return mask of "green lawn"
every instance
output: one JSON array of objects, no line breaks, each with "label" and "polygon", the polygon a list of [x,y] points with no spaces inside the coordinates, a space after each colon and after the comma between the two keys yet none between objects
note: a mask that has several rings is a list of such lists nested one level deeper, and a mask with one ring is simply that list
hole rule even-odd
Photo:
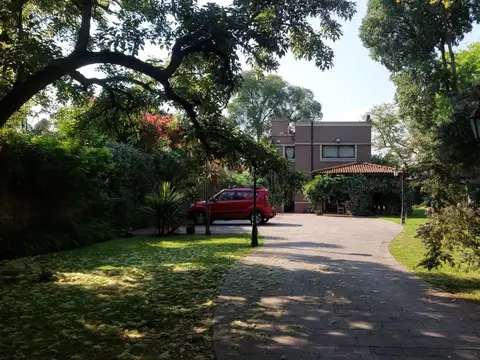
[{"label": "green lawn", "polygon": [[229,235],[206,237],[198,235],[193,237],[180,236],[168,238],[135,237],[130,239],[121,239],[95,245],[77,250],[28,259],[29,267],[48,269],[56,273],[58,278],[55,282],[0,285],[0,359],[211,359],[213,354],[212,341],[212,324],[214,303],[226,274],[234,262],[251,251],[248,235]]},{"label": "green lawn", "polygon": [[[423,256],[425,249],[420,239],[415,238],[416,230],[425,220],[424,209],[415,209],[411,217],[408,218],[404,227],[404,231],[395,238],[391,243],[389,247],[390,251],[394,257],[416,275],[437,287],[452,293],[457,297],[480,303],[480,270],[467,272],[462,269],[455,268],[445,265],[438,270],[429,271],[421,267],[417,267]],[[390,220],[400,223],[400,218],[383,218]]]}]

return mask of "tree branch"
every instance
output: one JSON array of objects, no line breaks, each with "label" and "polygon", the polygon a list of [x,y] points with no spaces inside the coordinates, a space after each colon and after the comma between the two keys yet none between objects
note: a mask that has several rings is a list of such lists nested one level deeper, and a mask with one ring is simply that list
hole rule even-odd
[{"label": "tree branch", "polygon": [[104,87],[110,83],[117,82],[128,82],[140,86],[146,90],[153,93],[158,93],[159,90],[152,88],[152,84],[150,83],[143,82],[139,80],[131,78],[127,76],[117,76],[106,78],[100,79],[102,78],[89,78],[85,77],[82,73],[77,70],[69,74],[72,78],[78,82],[83,86],[85,90],[90,86],[95,84]]},{"label": "tree branch", "polygon": [[80,28],[78,32],[78,38],[75,47],[74,52],[83,52],[87,50],[88,43],[90,39],[90,31],[92,14],[94,1],[92,0],[81,0],[82,7],[81,10],[81,21]]},{"label": "tree branch", "polygon": [[[215,45],[206,46],[211,39],[204,40],[194,45],[182,49],[183,45],[195,39],[191,36],[180,38],[175,43],[169,65],[165,68],[158,67],[129,55],[117,52],[108,51],[90,52],[85,50],[88,43],[91,13],[92,9],[91,5],[93,0],[85,0],[82,10],[82,24],[79,34],[79,39],[74,52],[65,58],[53,60],[49,65],[29,76],[21,82],[14,85],[11,89],[0,101],[0,107],[2,111],[0,115],[0,129],[5,124],[7,120],[31,98],[46,87],[66,75],[72,75],[86,83],[86,79],[79,76],[76,70],[84,66],[100,63],[118,65],[139,72],[152,78],[162,84],[168,99],[177,103],[184,109],[198,131],[203,132],[196,115],[193,104],[176,94],[170,86],[169,79],[181,65],[185,57],[196,52],[215,52]],[[206,138],[205,133],[200,136]],[[225,71],[231,71],[229,67]]]},{"label": "tree branch", "polygon": [[[21,0],[19,3],[19,7],[17,17],[17,27],[18,35],[20,42],[23,42],[24,38],[23,19],[23,10],[25,3],[26,5],[26,0]],[[25,73],[25,63],[21,62],[18,66],[16,73],[15,83],[22,81]]]}]

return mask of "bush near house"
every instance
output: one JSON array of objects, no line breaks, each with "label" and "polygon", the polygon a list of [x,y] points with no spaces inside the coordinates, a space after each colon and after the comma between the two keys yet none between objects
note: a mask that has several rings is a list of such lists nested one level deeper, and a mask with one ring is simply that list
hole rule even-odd
[{"label": "bush near house", "polygon": [[[322,174],[324,175],[319,175],[303,186],[303,195],[309,202],[313,209],[317,209],[325,201],[329,198],[341,195],[346,195],[349,199],[346,210],[355,216],[366,216],[373,215],[376,211],[376,207],[385,207],[387,212],[394,212],[399,213],[401,206],[401,184],[396,178],[374,175],[351,175],[347,176]],[[412,204],[413,193],[410,188],[405,187],[404,192],[405,204]],[[411,208],[409,205],[407,211],[411,213]]]}]

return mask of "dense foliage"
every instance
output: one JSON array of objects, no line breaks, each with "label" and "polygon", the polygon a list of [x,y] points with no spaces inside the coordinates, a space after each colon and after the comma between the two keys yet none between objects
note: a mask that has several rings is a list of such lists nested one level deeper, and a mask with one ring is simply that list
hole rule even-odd
[{"label": "dense foliage", "polygon": [[448,206],[432,216],[424,225],[419,228],[417,234],[423,241],[427,249],[426,255],[420,264],[421,265],[431,269],[440,267],[443,263],[447,263],[452,266],[465,264],[469,267],[480,268],[480,208],[472,204],[468,205],[464,203],[456,206]]},{"label": "dense foliage", "polygon": [[282,119],[286,119],[292,122],[318,120],[322,119],[321,104],[314,99],[314,95],[311,90],[291,85],[279,76],[274,74],[264,75],[260,75],[254,71],[248,71],[243,74],[243,80],[242,85],[229,104],[227,108],[228,112],[228,118],[243,129],[249,134],[258,140],[266,136],[270,133],[272,119],[278,118]]},{"label": "dense foliage", "polygon": [[[206,146],[208,130],[203,127],[220,116],[222,107],[226,105],[233,90],[239,83],[241,64],[237,53],[242,53],[250,64],[263,70],[275,70],[278,66],[278,58],[291,51],[297,59],[313,60],[321,70],[333,66],[333,52],[325,40],[337,40],[341,35],[340,20],[350,19],[355,12],[355,3],[346,0],[322,1],[311,0],[295,1],[236,1],[226,7],[211,2],[200,6],[196,1],[133,1],[129,0],[111,1],[84,0],[80,1],[17,1],[1,0],[0,43],[2,51],[0,90],[0,127],[25,104],[34,97],[48,106],[47,86],[54,85],[58,103],[72,99],[77,104],[85,101],[79,93],[85,90],[91,94],[93,86],[102,86],[111,99],[118,99],[116,108],[127,108],[139,90],[148,94],[145,98],[158,105],[169,102],[186,114]],[[87,65],[97,65],[106,78],[88,78],[78,70]],[[158,52],[160,56],[143,60],[141,54],[147,48],[163,50]]]},{"label": "dense foliage", "polygon": [[341,176],[317,175],[310,181],[303,186],[303,194],[305,198],[310,204],[313,208],[313,210],[322,210],[324,209],[319,209],[323,204],[328,198],[335,195],[343,190],[344,190],[347,177]]},{"label": "dense foliage", "polygon": [[[480,164],[480,146],[475,142],[468,118],[480,98],[478,88],[480,61],[480,47],[477,42],[460,51],[457,46],[479,20],[480,1],[454,1],[446,0],[424,1],[404,0],[400,1],[378,0],[369,0],[367,12],[360,29],[360,37],[374,60],[379,61],[391,72],[391,78],[396,86],[395,104],[379,106],[373,109],[378,144],[386,146],[386,157],[408,167],[414,185],[420,188],[427,196],[427,203],[434,208],[433,217],[419,232],[429,251],[422,265],[432,268],[437,267],[444,261],[449,261],[439,250],[439,243],[451,243],[452,239],[458,239],[458,229],[449,225],[447,217],[470,219],[457,222],[463,226],[469,221],[474,223],[474,212],[457,210],[470,207],[469,203],[478,203]],[[468,242],[460,240],[455,243],[461,248],[469,251]],[[463,262],[465,257],[456,257],[457,264]]]},{"label": "dense foliage", "polygon": [[199,180],[198,177],[201,173],[201,164],[196,163],[195,159],[189,158],[183,151],[166,149],[149,152],[143,152],[132,146],[120,143],[107,143],[107,149],[111,152],[114,166],[110,174],[110,188],[114,203],[113,215],[114,223],[117,227],[137,227],[150,225],[139,209],[143,205],[147,194],[162,181],[166,181],[186,189],[185,193],[188,198],[192,199],[198,196],[196,185]]},{"label": "dense foliage", "polygon": [[110,238],[112,234],[108,213],[112,204],[109,193],[108,176],[114,166],[111,155],[106,149],[81,146],[71,141],[63,141],[53,136],[37,137],[12,132],[0,133],[0,162],[2,170],[0,174],[0,234],[0,257],[13,257],[66,249]]},{"label": "dense foliage", "polygon": [[[346,207],[346,211],[355,216],[367,216],[376,213],[400,214],[401,206],[401,183],[398,178],[374,175],[347,175],[319,175],[303,186],[303,194],[314,210],[322,210],[318,208],[329,198],[337,196],[347,196]],[[406,211],[411,211],[411,205],[413,198],[413,192],[408,188],[404,188],[404,199],[406,206]]]}]

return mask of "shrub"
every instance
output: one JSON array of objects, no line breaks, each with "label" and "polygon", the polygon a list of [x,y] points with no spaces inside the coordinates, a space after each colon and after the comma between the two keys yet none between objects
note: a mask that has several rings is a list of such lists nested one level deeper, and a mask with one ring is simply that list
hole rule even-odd
[{"label": "shrub", "polygon": [[334,195],[342,190],[342,187],[345,182],[345,176],[316,175],[310,182],[306,183],[303,187],[303,194],[305,198],[310,204],[314,210],[318,210],[318,205],[322,205],[323,201]]},{"label": "shrub", "polygon": [[0,133],[0,162],[2,170],[0,174],[0,258],[9,258],[67,249],[81,245],[107,239],[112,236],[108,215],[111,203],[108,193],[108,175],[112,167],[112,160],[108,150],[80,146],[74,142],[65,141],[51,135],[33,137],[11,131]]},{"label": "shrub", "polygon": [[[166,181],[178,187],[189,189],[194,189],[198,165],[188,163],[189,159],[181,150],[162,149],[151,152],[145,152],[127,144],[111,142],[106,145],[111,154],[114,166],[110,175],[110,187],[113,204],[112,218],[117,229],[132,227],[136,228],[148,226],[149,220],[140,209],[145,203],[146,196],[159,182]],[[195,194],[188,194],[192,199]]]},{"label": "shrub", "polygon": [[[337,175],[319,175],[303,186],[303,194],[306,199],[315,210],[325,200],[332,196],[340,194],[348,195],[349,201],[346,202],[346,210],[356,216],[367,216],[374,214],[374,197],[377,196],[381,199],[381,205],[392,208],[387,212],[392,212],[399,213],[401,206],[401,185],[397,178],[372,175],[351,175],[347,176]],[[404,199],[406,204],[411,204],[413,197],[412,191],[409,187],[405,186],[404,193]],[[406,212],[411,213],[411,206],[407,205]]]},{"label": "shrub", "polygon": [[423,266],[429,269],[437,268],[446,263],[452,266],[465,264],[468,267],[472,267],[476,268],[480,267],[480,208],[473,204],[462,203],[455,206],[449,206],[430,213],[430,217],[417,231],[417,235],[425,245],[427,249],[425,256],[419,265]]},{"label": "shrub", "polygon": [[157,235],[161,236],[172,233],[182,224],[187,212],[187,198],[184,193],[176,189],[168,182],[164,182],[156,187],[146,198],[146,203],[147,205],[142,208],[145,213],[150,216],[154,228]]}]

